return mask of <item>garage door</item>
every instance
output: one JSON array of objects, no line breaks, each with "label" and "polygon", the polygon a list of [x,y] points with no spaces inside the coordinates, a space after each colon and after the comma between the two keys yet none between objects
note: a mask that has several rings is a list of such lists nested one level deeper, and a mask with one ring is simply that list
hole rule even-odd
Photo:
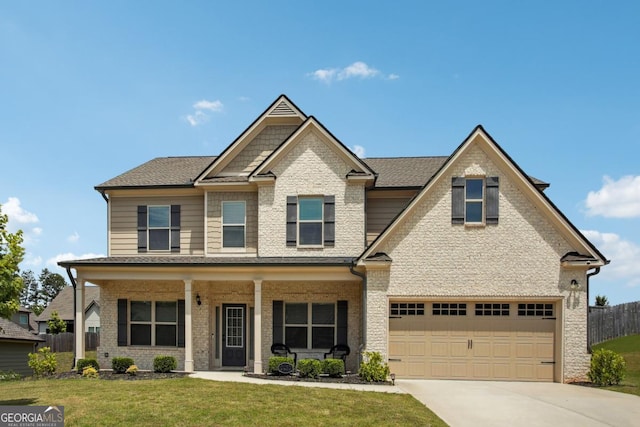
[{"label": "garage door", "polygon": [[463,379],[535,381],[554,381],[555,304],[546,302],[437,302],[391,302],[390,307],[389,332],[389,368],[399,378]]}]

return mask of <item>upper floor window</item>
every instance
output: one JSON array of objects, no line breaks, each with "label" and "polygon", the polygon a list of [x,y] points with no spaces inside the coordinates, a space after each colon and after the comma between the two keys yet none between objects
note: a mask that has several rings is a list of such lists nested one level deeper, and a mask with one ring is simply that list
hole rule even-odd
[{"label": "upper floor window", "polygon": [[19,316],[19,323],[22,325],[28,325],[29,321],[29,315],[25,313],[20,313]]},{"label": "upper floor window", "polygon": [[223,248],[245,248],[246,215],[246,205],[244,201],[228,201],[226,202],[222,202],[222,244]]},{"label": "upper floor window", "polygon": [[311,247],[334,246],[335,240],[335,196],[321,196],[305,197],[289,196],[287,199],[287,246]]},{"label": "upper floor window", "polygon": [[180,252],[180,205],[171,205],[147,206],[143,205],[138,207],[138,252],[157,251],[163,251]]},{"label": "upper floor window", "polygon": [[452,177],[452,224],[497,224],[499,213],[499,177],[474,178]]}]

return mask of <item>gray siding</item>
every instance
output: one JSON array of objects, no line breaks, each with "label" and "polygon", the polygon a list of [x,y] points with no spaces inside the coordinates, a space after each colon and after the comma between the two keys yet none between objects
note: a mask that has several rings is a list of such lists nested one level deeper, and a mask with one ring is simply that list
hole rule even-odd
[{"label": "gray siding", "polygon": [[34,350],[34,342],[29,342],[0,341],[0,371],[6,372],[11,371],[18,373],[24,376],[31,376],[33,373],[32,369],[28,367],[28,353],[35,351]]}]

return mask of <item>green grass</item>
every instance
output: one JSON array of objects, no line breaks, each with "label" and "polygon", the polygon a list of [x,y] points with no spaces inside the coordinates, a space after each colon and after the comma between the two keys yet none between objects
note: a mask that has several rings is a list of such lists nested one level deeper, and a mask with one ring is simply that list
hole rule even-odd
[{"label": "green grass", "polygon": [[261,385],[211,381],[190,378],[136,381],[78,379],[50,379],[7,382],[0,385],[0,405],[64,405],[66,426],[120,426],[125,425],[148,426],[215,426],[219,425],[302,426],[338,425],[361,426],[404,426],[409,425],[432,426],[447,426],[444,422],[410,395],[273,385]]},{"label": "green grass", "polygon": [[604,387],[610,390],[632,394],[640,396],[640,335],[634,335],[615,339],[593,346],[594,351],[602,348],[614,351],[619,354],[625,359],[626,365],[626,372],[622,383],[616,386]]}]

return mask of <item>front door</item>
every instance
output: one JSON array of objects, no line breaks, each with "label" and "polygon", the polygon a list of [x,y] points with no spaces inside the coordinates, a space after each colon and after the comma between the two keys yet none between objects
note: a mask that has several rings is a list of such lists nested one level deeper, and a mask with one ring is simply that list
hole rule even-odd
[{"label": "front door", "polygon": [[246,304],[223,304],[223,316],[222,347],[222,366],[231,366],[244,367],[246,364],[246,326],[245,317]]}]

